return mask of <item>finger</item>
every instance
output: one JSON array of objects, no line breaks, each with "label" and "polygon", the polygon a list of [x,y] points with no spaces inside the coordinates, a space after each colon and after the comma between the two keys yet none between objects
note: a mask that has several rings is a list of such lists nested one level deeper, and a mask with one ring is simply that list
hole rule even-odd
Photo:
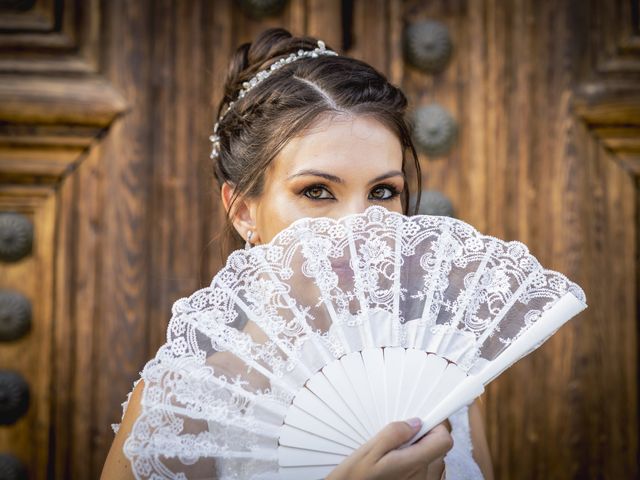
[{"label": "finger", "polygon": [[440,457],[445,455],[453,446],[453,440],[450,434],[446,429],[444,425],[440,424],[430,431],[420,440],[416,443],[404,449],[389,451],[379,462],[381,468],[385,469],[390,465],[402,466],[402,468],[411,468],[414,466],[428,464]]},{"label": "finger", "polygon": [[444,457],[440,457],[428,464],[426,477],[426,480],[441,480],[443,474],[445,469]]},{"label": "finger", "polygon": [[452,429],[451,423],[450,422],[448,418],[442,422],[444,426],[445,426],[449,433],[451,433]]},{"label": "finger", "polygon": [[428,476],[428,471],[426,467],[422,468],[421,468],[408,476],[405,480],[430,480]]},{"label": "finger", "polygon": [[[441,426],[445,427],[448,432],[451,433],[452,429],[451,423],[450,422],[448,418],[446,419],[438,425]],[[420,437],[416,440],[415,440],[411,443],[414,444],[422,438],[423,438],[426,433],[421,437]],[[434,429],[430,430],[433,431]]]},{"label": "finger", "polygon": [[406,421],[399,421],[390,423],[383,428],[380,432],[373,437],[367,442],[370,447],[370,453],[375,462],[382,457],[388,452],[398,447],[409,440],[421,428],[421,420],[418,418],[413,418]]}]

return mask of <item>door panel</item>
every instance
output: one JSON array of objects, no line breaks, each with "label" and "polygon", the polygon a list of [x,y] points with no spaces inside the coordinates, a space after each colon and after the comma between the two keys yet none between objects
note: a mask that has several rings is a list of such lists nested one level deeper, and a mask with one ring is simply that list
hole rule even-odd
[{"label": "door panel", "polygon": [[[520,362],[489,386],[482,403],[497,478],[634,478],[638,477],[638,257],[640,145],[640,26],[638,1],[425,0],[290,0],[280,14],[258,20],[250,17],[231,0],[143,0],[139,1],[19,0],[0,4],[0,213],[17,212],[33,224],[33,249],[19,261],[0,261],[0,288],[21,293],[32,306],[30,330],[21,338],[0,343],[0,371],[17,370],[30,387],[29,410],[12,425],[0,426],[0,453],[10,453],[24,464],[33,478],[97,478],[113,437],[110,424],[120,420],[121,405],[143,365],[163,342],[172,302],[206,285],[224,262],[218,254],[224,215],[215,191],[208,139],[231,51],[269,26],[283,26],[293,32],[314,34],[342,53],[370,62],[406,91],[411,110],[437,103],[456,124],[448,152],[437,156],[421,154],[423,189],[437,191],[452,203],[455,215],[488,234],[525,242],[543,263],[566,274],[584,287],[590,307],[534,353]],[[427,73],[407,63],[402,39],[408,26],[426,20],[441,22],[452,44],[451,59],[440,73]]]}]

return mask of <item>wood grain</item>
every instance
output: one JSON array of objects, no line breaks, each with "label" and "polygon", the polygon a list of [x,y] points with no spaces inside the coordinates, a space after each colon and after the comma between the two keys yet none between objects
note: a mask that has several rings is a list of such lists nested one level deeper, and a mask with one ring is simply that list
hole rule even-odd
[{"label": "wood grain", "polygon": [[0,350],[0,368],[19,372],[29,385],[30,395],[29,408],[25,415],[10,426],[3,426],[0,430],[0,444],[5,452],[13,454],[26,465],[31,465],[31,476],[37,480],[46,478],[50,452],[48,446],[48,430],[51,425],[50,406],[53,399],[50,394],[53,371],[51,363],[53,326],[53,300],[52,295],[54,272],[56,200],[53,189],[47,185],[41,187],[13,185],[0,185],[0,211],[18,212],[28,217],[34,226],[34,233],[32,254],[15,263],[0,264],[0,288],[17,291],[29,299],[32,311],[32,322],[30,331],[23,337],[11,343],[3,344]]},{"label": "wood grain", "polygon": [[151,61],[152,51],[150,14],[151,1],[109,2],[103,14],[106,28],[104,47],[104,77],[125,96],[130,106],[129,113],[113,125],[101,145],[103,157],[100,163],[101,188],[100,207],[103,213],[101,221],[100,275],[96,314],[100,317],[92,319],[96,344],[91,371],[86,373],[93,377],[92,410],[93,436],[89,453],[91,457],[91,478],[97,478],[113,436],[110,424],[119,420],[121,413],[120,405],[149,356],[148,346],[149,320],[148,304],[150,292],[149,283],[151,253],[150,248],[151,223],[150,206],[153,159],[149,147],[154,127],[151,105],[153,98],[150,86],[153,78]]},{"label": "wood grain", "polygon": [[[219,256],[224,215],[210,162],[208,138],[231,52],[269,26],[284,26],[296,34],[312,34],[341,49],[340,0],[290,0],[281,14],[260,20],[250,19],[232,0],[74,1],[37,0],[32,10],[20,15],[0,12],[0,210],[18,209],[34,220],[38,244],[33,256],[15,265],[0,264],[0,287],[21,288],[35,300],[34,330],[21,342],[0,345],[0,367],[23,371],[34,392],[34,406],[18,425],[0,429],[0,452],[11,451],[28,465],[33,478],[98,478],[113,437],[110,424],[120,420],[121,405],[143,366],[163,341],[173,302],[207,285],[226,259]],[[423,188],[440,190],[452,200],[457,216],[487,234],[524,242],[544,265],[563,272],[584,287],[590,308],[489,386],[483,407],[497,479],[639,478],[638,353],[638,289],[640,221],[640,38],[636,21],[638,1],[518,0],[380,0],[354,2],[352,49],[342,53],[370,62],[406,93],[410,110],[437,102],[456,119],[459,135],[447,155],[421,158]],[[448,27],[453,44],[452,60],[443,72],[431,76],[403,62],[402,31],[410,23],[428,19],[440,21]],[[55,5],[62,8],[57,23],[53,14]]]}]

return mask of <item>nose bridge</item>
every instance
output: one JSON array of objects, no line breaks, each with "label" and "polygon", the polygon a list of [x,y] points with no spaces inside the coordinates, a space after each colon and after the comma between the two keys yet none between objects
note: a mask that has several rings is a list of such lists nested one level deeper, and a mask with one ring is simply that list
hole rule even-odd
[{"label": "nose bridge", "polygon": [[360,213],[364,212],[369,205],[369,200],[364,196],[354,193],[352,194],[342,202],[342,207],[339,211],[339,216],[342,217],[347,215]]}]

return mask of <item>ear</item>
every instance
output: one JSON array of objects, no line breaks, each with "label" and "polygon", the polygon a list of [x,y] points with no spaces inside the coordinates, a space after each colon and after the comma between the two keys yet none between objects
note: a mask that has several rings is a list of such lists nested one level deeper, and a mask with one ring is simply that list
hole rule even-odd
[{"label": "ear", "polygon": [[[233,205],[233,210],[229,215],[235,228],[243,239],[247,239],[248,231],[253,231],[251,239],[251,243],[256,244],[259,240],[255,222],[256,214],[256,202],[247,199],[242,196],[238,196]],[[234,188],[229,182],[224,182],[221,188],[221,196],[225,211],[229,211],[232,197],[234,193]]]}]

